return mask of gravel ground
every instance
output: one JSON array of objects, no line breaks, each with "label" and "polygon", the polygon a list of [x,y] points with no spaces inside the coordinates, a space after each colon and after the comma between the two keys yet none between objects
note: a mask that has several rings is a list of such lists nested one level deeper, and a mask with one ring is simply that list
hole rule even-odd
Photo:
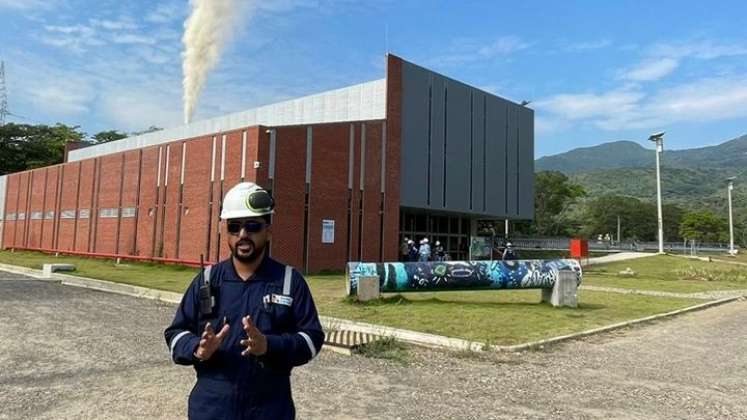
[{"label": "gravel ground", "polygon": [[[482,355],[413,349],[408,364],[324,352],[311,364],[294,370],[294,395],[300,418],[341,419],[481,419],[608,418],[631,419],[714,418],[747,419],[747,303],[743,300],[648,325],[563,344],[544,352]],[[22,278],[18,275],[0,272],[0,373],[0,419],[124,419],[137,418],[160,419],[185,418],[186,398],[195,379],[191,369],[171,364],[161,333],[173,315],[174,305]]]}]

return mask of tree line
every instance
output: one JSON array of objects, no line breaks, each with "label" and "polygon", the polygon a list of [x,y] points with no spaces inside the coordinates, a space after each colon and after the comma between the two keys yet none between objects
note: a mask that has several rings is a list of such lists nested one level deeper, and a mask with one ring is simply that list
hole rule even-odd
[{"label": "tree line", "polygon": [[[600,235],[610,235],[613,239],[617,239],[618,217],[621,230],[621,240],[654,241],[658,239],[657,207],[654,202],[643,201],[634,197],[615,195],[589,196],[582,186],[575,184],[563,173],[556,171],[542,171],[535,175],[535,220],[531,223],[517,223],[516,228],[520,233],[541,236],[567,236],[587,238],[596,238]],[[729,238],[728,216],[721,216],[709,210],[689,211],[672,204],[662,204],[662,215],[664,222],[664,240],[670,242],[693,240],[700,242],[727,242]],[[747,228],[744,223],[734,222],[735,242],[744,245]]]},{"label": "tree line", "polygon": [[41,124],[35,125],[8,123],[0,126],[0,175],[57,164],[63,161],[65,146],[69,143],[85,142],[91,144],[97,144],[122,139],[133,135],[137,135],[160,130],[159,127],[152,126],[143,131],[128,133],[112,130],[101,131],[90,136],[81,130],[79,126],[70,126],[63,124],[47,125]]}]

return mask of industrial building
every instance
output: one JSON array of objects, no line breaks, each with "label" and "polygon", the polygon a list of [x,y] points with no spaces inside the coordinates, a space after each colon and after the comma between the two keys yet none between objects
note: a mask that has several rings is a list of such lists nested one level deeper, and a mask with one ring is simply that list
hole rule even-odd
[{"label": "industrial building", "polygon": [[208,261],[216,261],[230,254],[218,218],[223,194],[240,180],[254,181],[271,191],[276,201],[270,254],[306,272],[343,269],[347,261],[396,261],[403,236],[441,240],[455,259],[464,258],[478,219],[532,219],[534,158],[533,110],[418,66],[393,55],[387,55],[386,78],[116,141],[72,150],[63,164],[0,176],[0,237],[2,248],[29,249],[107,256],[124,256],[195,264],[202,253]]}]

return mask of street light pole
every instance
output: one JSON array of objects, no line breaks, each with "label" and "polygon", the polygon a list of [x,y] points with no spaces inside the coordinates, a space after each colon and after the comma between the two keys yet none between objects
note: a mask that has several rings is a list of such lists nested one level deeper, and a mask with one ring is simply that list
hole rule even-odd
[{"label": "street light pole", "polygon": [[730,246],[729,251],[730,255],[735,255],[734,242],[733,222],[732,207],[732,198],[733,182],[736,177],[731,177],[727,179],[728,183],[728,200],[729,220],[729,224]]},{"label": "street light pole", "polygon": [[664,132],[659,133],[653,134],[649,137],[649,140],[655,142],[656,146],[656,167],[657,189],[657,200],[658,222],[658,230],[659,254],[664,254],[663,243],[663,228],[662,205],[661,185],[660,166],[660,156],[663,150],[663,140]]}]

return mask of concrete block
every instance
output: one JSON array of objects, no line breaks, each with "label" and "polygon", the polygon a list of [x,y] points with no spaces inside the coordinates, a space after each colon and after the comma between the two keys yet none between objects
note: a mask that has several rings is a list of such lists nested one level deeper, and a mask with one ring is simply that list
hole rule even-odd
[{"label": "concrete block", "polygon": [[554,307],[565,306],[576,308],[577,306],[577,292],[578,286],[576,273],[568,270],[559,270],[559,276],[552,289],[542,289],[542,302],[545,303],[550,302]]},{"label": "concrete block", "polygon": [[52,272],[63,271],[74,271],[76,267],[72,264],[56,263],[58,264],[43,264],[43,278],[51,278]]},{"label": "concrete block", "polygon": [[357,290],[357,299],[360,301],[368,301],[378,299],[380,295],[379,278],[378,276],[364,276],[359,278]]}]

